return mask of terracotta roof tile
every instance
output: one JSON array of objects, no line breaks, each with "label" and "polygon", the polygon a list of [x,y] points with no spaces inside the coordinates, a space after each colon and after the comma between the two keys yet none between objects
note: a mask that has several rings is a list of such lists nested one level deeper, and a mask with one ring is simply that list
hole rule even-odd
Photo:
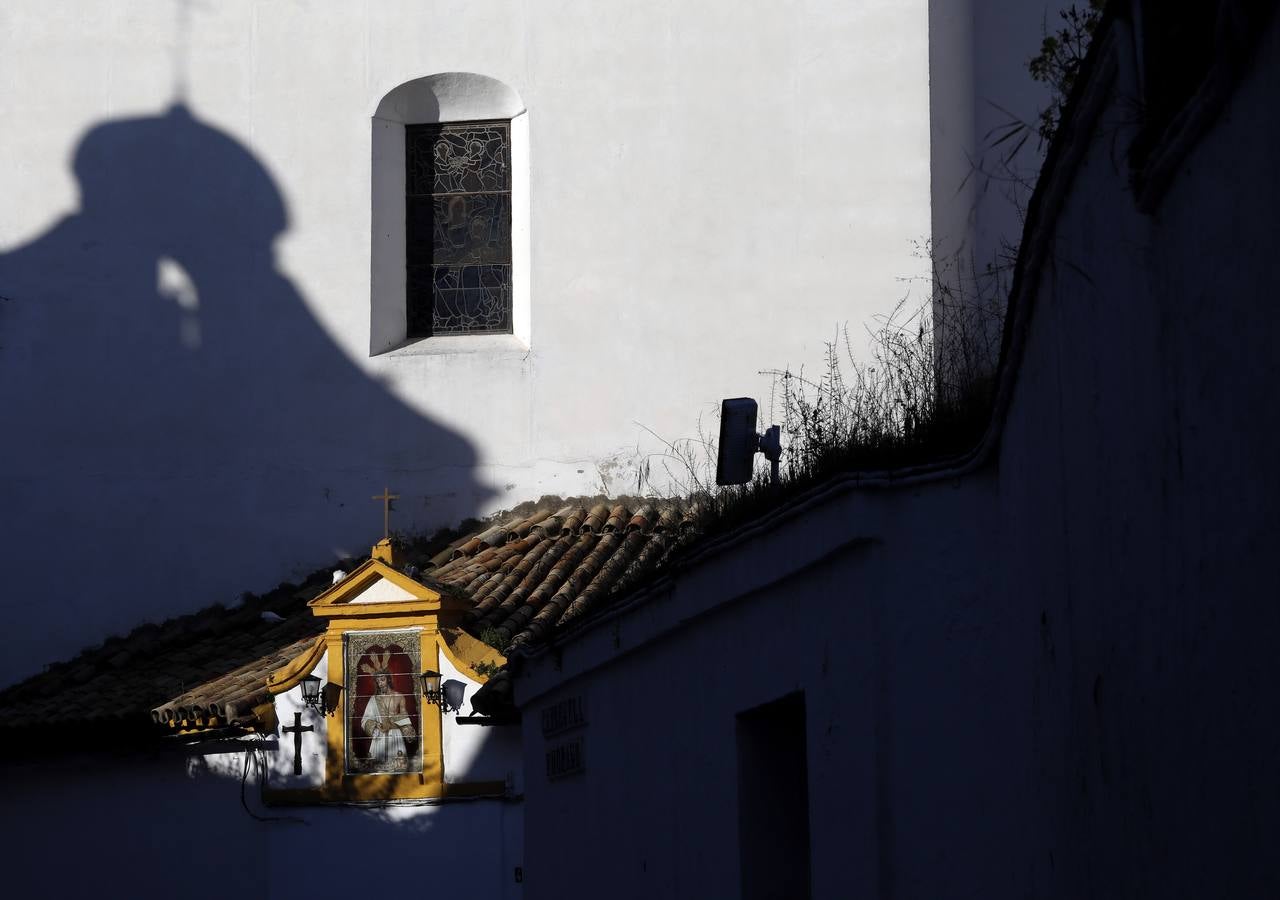
[{"label": "terracotta roof tile", "polygon": [[[91,741],[92,726],[123,720],[141,723],[162,720],[151,711],[164,707],[172,719],[180,708],[193,728],[226,724],[228,712],[247,725],[258,693],[265,691],[265,677],[321,631],[324,625],[309,614],[305,600],[292,598],[297,585],[284,585],[264,597],[246,596],[242,606],[232,609],[216,607],[161,623],[145,623],[126,636],[110,638],[69,661],[52,665],[44,672],[0,692],[0,732],[60,724],[78,728],[77,734]],[[309,578],[322,589],[330,579],[328,567]],[[281,622],[262,618],[267,609],[285,617]],[[220,706],[217,714],[211,717],[208,707],[212,702]]]},{"label": "terracotta roof tile", "polygon": [[580,532],[585,533],[600,534],[609,515],[609,507],[603,503],[599,503],[592,507],[589,511],[583,523],[580,528]]},{"label": "terracotta roof tile", "polygon": [[623,505],[616,505],[611,510],[604,527],[604,531],[611,532],[624,528],[629,515],[627,508]]},{"label": "terracotta roof tile", "polygon": [[425,573],[429,581],[460,589],[476,604],[463,623],[474,634],[507,650],[534,645],[606,604],[624,586],[653,570],[690,528],[692,518],[682,502],[649,500],[636,503],[572,502],[551,511],[551,506],[506,523],[509,543],[498,549],[474,538],[459,545],[451,560]]},{"label": "terracotta roof tile", "polygon": [[[230,725],[260,727],[255,710],[268,701],[266,676],[305,651],[322,631],[325,623],[312,615],[305,603],[329,586],[332,568],[324,568],[299,585],[283,585],[262,598],[250,595],[235,609],[212,608],[157,624],[144,624],[126,636],[113,638],[0,693],[0,732],[59,724],[76,730],[95,723],[152,721],[171,731],[196,731]],[[505,649],[528,648],[601,609],[655,568],[690,531],[692,511],[676,501],[607,502],[597,498],[532,505],[518,514],[496,518],[440,547],[444,539],[422,548],[413,563],[428,586],[464,593],[473,605],[463,624],[471,633]],[[354,560],[341,565],[350,572]]]}]

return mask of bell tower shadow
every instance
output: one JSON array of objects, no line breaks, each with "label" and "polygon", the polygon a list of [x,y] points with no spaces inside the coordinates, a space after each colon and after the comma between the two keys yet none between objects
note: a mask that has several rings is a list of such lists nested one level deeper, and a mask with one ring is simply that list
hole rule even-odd
[{"label": "bell tower shadow", "polygon": [[290,224],[285,198],[262,163],[238,140],[177,104],[161,115],[103,122],[84,132],[73,155],[82,206],[36,238],[0,254],[0,404],[6,422],[0,457],[0,555],[9,582],[0,609],[16,629],[0,673],[3,685],[116,632],[266,588],[346,552],[360,552],[377,536],[381,515],[370,496],[387,484],[403,497],[396,528],[424,528],[475,515],[492,493],[474,480],[476,452],[467,440],[416,412],[353,362],[316,319],[298,289],[276,263],[274,244]]}]

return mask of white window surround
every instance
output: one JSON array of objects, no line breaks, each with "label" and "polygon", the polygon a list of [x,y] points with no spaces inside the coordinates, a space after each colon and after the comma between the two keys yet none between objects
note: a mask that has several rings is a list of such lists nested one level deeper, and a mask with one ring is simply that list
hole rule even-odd
[{"label": "white window surround", "polygon": [[[372,119],[370,354],[414,355],[527,350],[531,343],[529,196],[529,136],[526,110],[517,92],[501,82],[483,75],[453,72],[428,75],[402,84],[383,96]],[[406,276],[405,223],[405,125],[442,123],[498,119],[510,119],[512,175],[511,189],[512,217],[512,335],[446,336],[408,339],[405,315]]]}]

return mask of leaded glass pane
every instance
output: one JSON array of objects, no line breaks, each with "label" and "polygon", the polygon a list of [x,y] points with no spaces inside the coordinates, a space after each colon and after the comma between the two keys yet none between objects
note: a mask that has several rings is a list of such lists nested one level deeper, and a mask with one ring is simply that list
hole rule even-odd
[{"label": "leaded glass pane", "polygon": [[510,151],[509,124],[505,122],[491,123],[461,123],[442,125],[406,125],[408,167],[405,192],[413,196],[436,194],[510,191]]},{"label": "leaded glass pane", "polygon": [[503,122],[406,126],[406,179],[407,323],[409,336],[511,332],[511,235],[509,123]]},{"label": "leaded glass pane", "polygon": [[407,198],[407,233],[411,259],[417,254],[429,254],[433,265],[497,264],[507,266],[510,262],[510,199],[508,194],[473,194]]}]

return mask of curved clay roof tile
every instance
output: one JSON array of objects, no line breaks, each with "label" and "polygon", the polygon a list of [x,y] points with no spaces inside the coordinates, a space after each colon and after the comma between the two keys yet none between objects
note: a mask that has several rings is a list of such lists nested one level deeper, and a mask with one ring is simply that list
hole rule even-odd
[{"label": "curved clay roof tile", "polygon": [[579,529],[580,533],[587,533],[600,534],[606,520],[609,514],[609,509],[607,505],[603,503],[598,503],[591,508]]},{"label": "curved clay roof tile", "polygon": [[559,556],[546,571],[545,576],[528,594],[524,604],[515,609],[497,626],[497,630],[508,639],[522,631],[540,608],[553,597],[561,585],[569,576],[595,540],[593,536],[584,536],[570,543],[566,541],[559,542],[566,545],[566,551]]},{"label": "curved clay roof tile", "polygon": [[473,537],[454,550],[450,558],[452,560],[473,555],[483,544],[478,537]]},{"label": "curved clay roof tile", "polygon": [[563,517],[557,514],[554,514],[544,519],[534,527],[533,533],[537,535],[542,539],[558,537],[562,531]]},{"label": "curved clay roof tile", "polygon": [[603,529],[606,533],[621,530],[625,527],[629,515],[629,511],[625,505],[619,504],[613,507]]},{"label": "curved clay roof tile", "polygon": [[529,579],[530,573],[539,562],[555,544],[548,539],[536,544],[508,573],[475,607],[467,617],[468,622],[484,620],[505,602],[510,595]]},{"label": "curved clay roof tile", "polygon": [[577,534],[587,515],[586,511],[582,507],[577,507],[566,518],[562,527],[562,535],[572,535]]},{"label": "curved clay roof tile", "polygon": [[514,542],[522,539],[526,537],[536,522],[542,518],[543,514],[539,512],[518,520],[508,526],[508,530],[507,539],[508,543]]},{"label": "curved clay roof tile", "polygon": [[646,536],[636,531],[627,535],[620,546],[604,563],[596,574],[572,602],[556,622],[557,626],[582,615],[599,599],[606,596],[622,576],[631,562],[646,543]]},{"label": "curved clay roof tile", "polygon": [[542,582],[530,593],[528,602],[539,606],[556,593],[559,589],[572,575],[585,555],[596,541],[595,536],[583,535],[575,540],[569,548],[550,568]]},{"label": "curved clay roof tile", "polygon": [[667,535],[654,533],[650,535],[648,540],[635,558],[635,564],[628,569],[613,587],[612,592],[624,592],[637,582],[645,573],[651,570],[668,547],[669,543]]},{"label": "curved clay roof tile", "polygon": [[518,552],[506,559],[498,571],[494,572],[489,580],[485,581],[471,597],[473,603],[472,612],[495,590],[509,578],[511,574],[519,565],[524,557]]},{"label": "curved clay roof tile", "polygon": [[541,525],[554,516],[553,512],[547,509],[543,509],[536,512],[530,516],[530,531],[538,529]]},{"label": "curved clay roof tile", "polygon": [[492,547],[506,543],[507,531],[505,525],[498,525],[490,528],[481,533],[477,536],[477,540],[486,545]]},{"label": "curved clay roof tile", "polygon": [[482,627],[494,625],[502,621],[521,605],[526,597],[539,586],[555,564],[571,547],[571,541],[563,539],[543,542],[547,549],[541,554],[537,562],[514,589],[496,606],[488,611],[480,621]]},{"label": "curved clay roof tile", "polygon": [[492,611],[500,606],[516,588],[524,582],[542,558],[556,544],[551,541],[540,541],[535,543],[530,551],[523,556],[515,566],[482,601],[478,603],[467,617],[468,622],[485,619]]},{"label": "curved clay roof tile", "polygon": [[650,524],[655,518],[653,505],[649,504],[644,504],[632,517],[627,525],[627,532],[635,530],[648,531]]},{"label": "curved clay roof tile", "polygon": [[666,532],[674,529],[678,526],[680,519],[679,515],[675,507],[671,506],[664,507],[659,516],[658,521],[653,530],[658,533]]}]

